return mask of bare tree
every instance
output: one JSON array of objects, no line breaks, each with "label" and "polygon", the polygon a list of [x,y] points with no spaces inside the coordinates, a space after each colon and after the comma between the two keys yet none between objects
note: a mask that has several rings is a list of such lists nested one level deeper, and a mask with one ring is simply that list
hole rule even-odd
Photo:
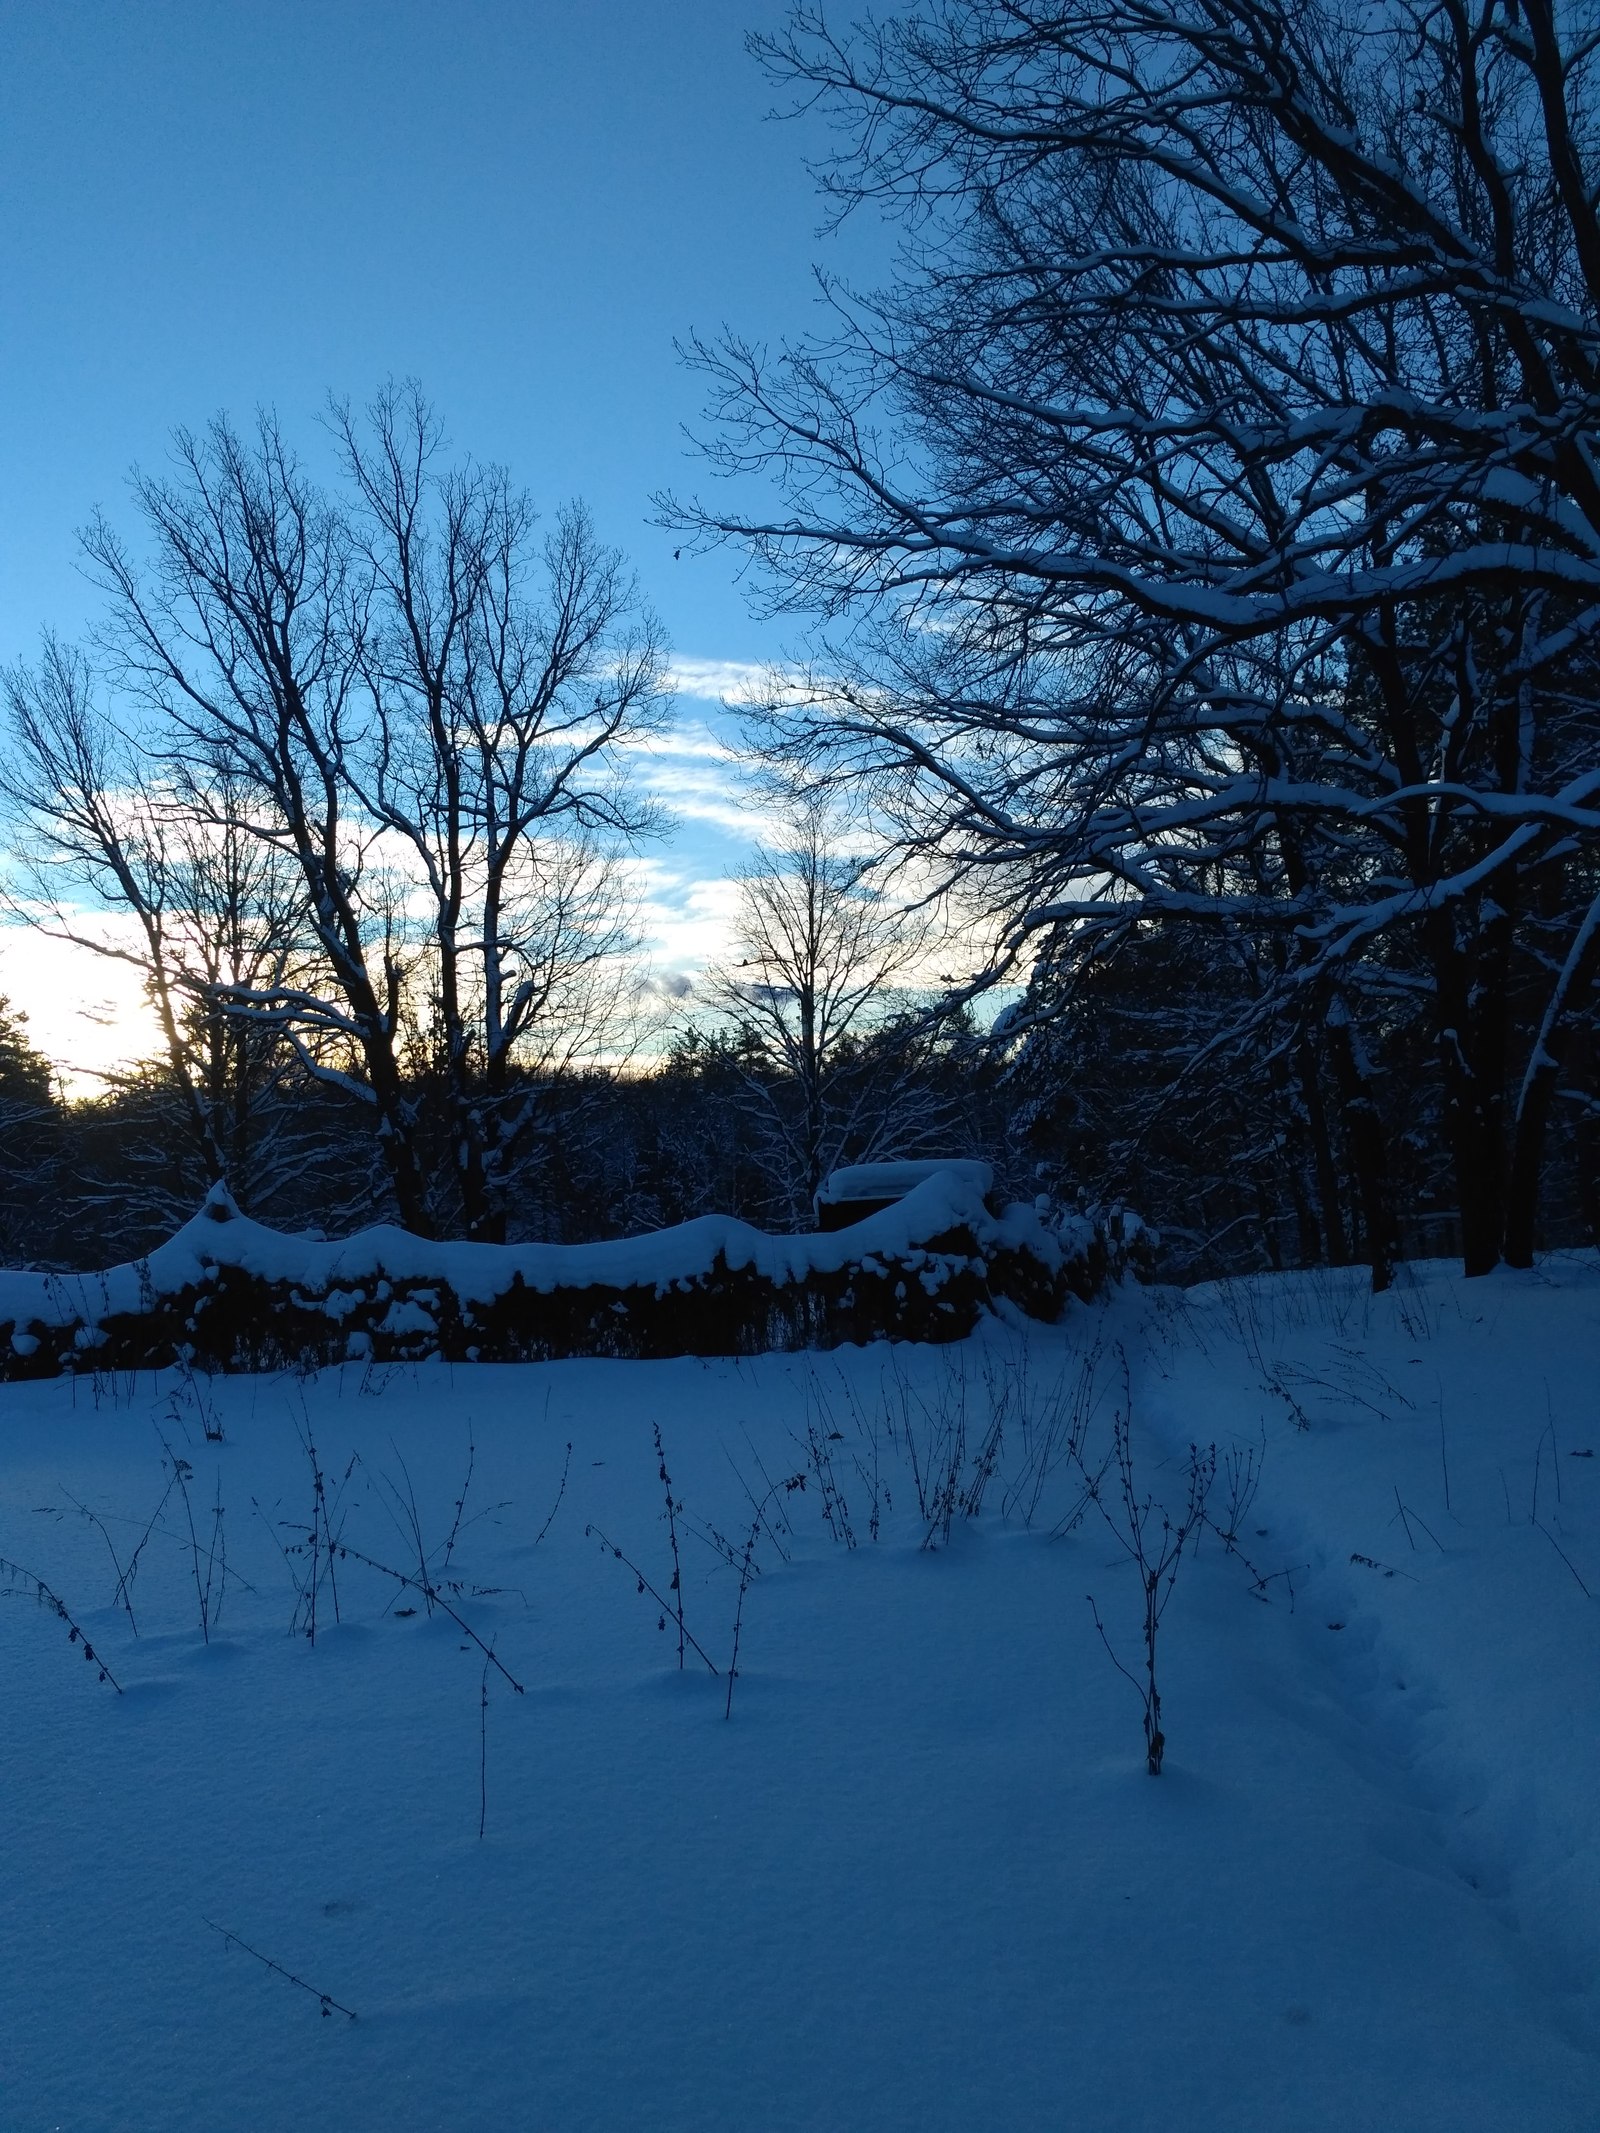
[{"label": "bare tree", "polygon": [[[838,38],[809,10],[761,50],[779,75],[832,106],[846,144],[821,173],[841,212],[867,199],[908,216],[913,234],[900,283],[875,299],[835,291],[837,333],[772,361],[737,340],[695,351],[715,382],[722,470],[780,475],[784,510],[688,508],[682,521],[755,546],[777,602],[849,620],[825,642],[814,703],[778,721],[775,739],[816,776],[870,779],[908,847],[985,890],[1011,922],[998,977],[1029,966],[1039,940],[1096,942],[1141,922],[1249,927],[1283,942],[1281,982],[1334,1045],[1351,1143],[1378,1111],[1348,1019],[1420,999],[1430,1013],[1469,1272],[1530,1257],[1544,1137],[1566,1040],[1593,1015],[1600,937],[1595,627],[1600,591],[1600,246],[1595,39],[1552,0],[1332,0],[960,0]],[[1365,1136],[1367,1189],[1381,1182],[1382,1151]]]},{"label": "bare tree", "polygon": [[[540,1016],[577,997],[572,980],[620,946],[618,854],[652,826],[624,778],[626,748],[658,723],[665,698],[660,640],[618,558],[574,509],[539,543],[531,504],[496,467],[443,465],[440,429],[417,389],[384,391],[361,422],[337,405],[331,420],[348,483],[342,499],[319,491],[267,415],[248,444],[224,419],[175,441],[176,474],[135,482],[152,549],[147,572],[104,520],[90,528],[86,551],[112,602],[116,675],[163,737],[155,744],[188,803],[219,831],[236,829],[295,868],[318,955],[314,976],[224,988],[228,1008],[282,1034],[308,1073],[354,1094],[371,1109],[401,1222],[424,1233],[459,1222],[475,1237],[500,1234],[518,1054]],[[445,1143],[434,1159],[430,1121],[406,1070],[419,1047],[437,1061]]]},{"label": "bare tree", "polygon": [[738,1051],[747,1097],[762,1125],[767,1161],[787,1220],[808,1220],[816,1187],[838,1162],[904,1154],[938,1129],[937,1103],[921,1072],[937,1026],[916,1024],[910,987],[918,957],[928,948],[929,928],[921,913],[895,906],[854,844],[845,820],[816,804],[799,808],[785,838],[762,850],[739,874],[732,960],[710,974],[710,998],[742,1036]]},{"label": "bare tree", "polygon": [[226,1180],[245,1205],[270,1194],[283,1162],[304,1163],[304,1147],[282,1147],[288,1124],[276,1102],[285,1051],[277,1034],[227,1011],[232,993],[281,986],[304,966],[307,933],[298,883],[273,851],[240,833],[227,773],[204,789],[191,767],[181,788],[102,707],[84,655],[48,637],[37,667],[17,666],[3,678],[11,730],[0,768],[0,791],[12,820],[12,910],[49,936],[137,970],[159,1026],[165,1074],[178,1099],[193,1169],[203,1184]]},{"label": "bare tree", "polygon": [[[571,1062],[574,1040],[591,1045],[615,1031],[615,1014],[600,1014],[596,973],[629,945],[614,859],[656,827],[656,813],[621,776],[621,750],[658,726],[664,690],[662,644],[615,552],[601,548],[582,509],[565,512],[550,538],[535,548],[533,507],[498,468],[471,467],[435,476],[439,427],[414,387],[379,395],[362,430],[346,405],[335,409],[335,425],[358,506],[353,523],[374,605],[374,625],[360,646],[360,679],[370,702],[373,744],[352,774],[365,811],[404,846],[429,903],[428,960],[435,1043],[443,1069],[464,1218],[470,1235],[503,1233],[503,1192],[517,1139],[517,1048],[535,1037]],[[543,570],[543,599],[529,598],[537,559]]]}]

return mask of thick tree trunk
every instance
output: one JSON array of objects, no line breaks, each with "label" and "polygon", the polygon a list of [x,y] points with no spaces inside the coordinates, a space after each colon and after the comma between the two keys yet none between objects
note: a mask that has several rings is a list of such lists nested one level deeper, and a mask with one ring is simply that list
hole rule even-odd
[{"label": "thick tree trunk", "polygon": [[1559,1069],[1559,1060],[1541,1047],[1524,1085],[1515,1126],[1506,1195],[1504,1253],[1506,1263],[1517,1269],[1533,1266],[1535,1231],[1547,1127]]},{"label": "thick tree trunk", "polygon": [[1445,1096],[1445,1127],[1456,1179],[1464,1273],[1471,1278],[1489,1273],[1500,1263],[1505,1218],[1503,1122],[1498,1077],[1490,1070],[1503,1054],[1492,1049],[1492,1039],[1503,1036],[1504,975],[1494,955],[1472,955],[1458,939],[1456,914],[1438,913],[1429,923],[1429,946],[1435,974],[1439,1051]]},{"label": "thick tree trunk", "polygon": [[[484,1104],[464,1072],[455,1096],[454,1136],[459,1170],[459,1184],[466,1236],[475,1242],[504,1243],[508,1217],[490,1186],[490,1149],[484,1123]],[[503,1088],[496,1090],[486,1085],[483,1092],[492,1106],[496,1097],[503,1097]]]},{"label": "thick tree trunk", "polygon": [[1467,1058],[1459,1028],[1447,1024],[1441,1031],[1440,1046],[1446,1089],[1446,1126],[1453,1157],[1462,1242],[1463,1269],[1468,1278],[1486,1275],[1500,1263],[1504,1221],[1499,1137],[1485,1103],[1480,1081]]},{"label": "thick tree trunk", "polygon": [[1321,1087],[1315,1048],[1309,1036],[1303,1036],[1295,1049],[1304,1117],[1310,1141],[1320,1207],[1323,1240],[1328,1264],[1347,1264],[1350,1254],[1345,1231],[1339,1191],[1338,1173]]},{"label": "thick tree trunk", "polygon": [[1600,1129],[1593,1114],[1581,1116],[1575,1132],[1578,1199],[1582,1218],[1590,1243],[1600,1245]]},{"label": "thick tree trunk", "polygon": [[415,1235],[428,1238],[434,1234],[423,1177],[397,1077],[387,1073],[372,1075],[379,1119],[377,1136],[395,1199],[400,1226]]},{"label": "thick tree trunk", "polygon": [[1329,1055],[1340,1097],[1360,1202],[1374,1294],[1390,1287],[1399,1253],[1388,1192],[1381,1120],[1366,1064],[1358,1047],[1348,1013],[1342,1001],[1335,999],[1329,1010],[1326,1027]]},{"label": "thick tree trunk", "polygon": [[[1292,1206],[1296,1233],[1297,1265],[1314,1266],[1326,1257],[1314,1205],[1307,1163],[1311,1161],[1309,1122],[1301,1096],[1294,1086],[1284,1059],[1275,1055],[1270,1068],[1273,1094],[1286,1122],[1281,1173],[1275,1181],[1280,1196],[1286,1190]],[[1281,1256],[1274,1236],[1268,1250],[1276,1267]]]},{"label": "thick tree trunk", "polygon": [[1505,1259],[1512,1267],[1531,1268],[1548,1122],[1569,1034],[1571,1003],[1586,989],[1600,958],[1600,898],[1596,898],[1578,929],[1549,998],[1534,1043],[1518,1101],[1505,1208]]},{"label": "thick tree trunk", "polygon": [[477,1089],[466,1049],[465,1033],[458,1030],[449,1065],[448,1087],[450,1151],[454,1165],[463,1234],[472,1241],[503,1242],[504,1217],[491,1203]]}]

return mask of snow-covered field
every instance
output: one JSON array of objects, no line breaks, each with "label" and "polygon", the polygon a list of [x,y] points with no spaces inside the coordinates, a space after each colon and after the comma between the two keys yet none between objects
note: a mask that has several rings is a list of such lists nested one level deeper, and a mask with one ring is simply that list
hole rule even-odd
[{"label": "snow-covered field", "polygon": [[[0,1389],[4,1785],[0,1797],[0,2127],[9,2132],[235,2128],[1152,2128],[1274,2132],[1600,2128],[1600,1266],[1589,1256],[1471,1284],[1430,1268],[1374,1301],[1354,1273],[1125,1294],[1052,1330],[991,1326],[966,1344],[759,1360],[337,1370],[309,1379],[57,1381]],[[1142,1607],[1116,1466],[1084,1503],[1128,1412],[1134,1495],[1183,1516],[1191,1442],[1220,1461],[1158,1634],[1166,1770],[1146,1775],[1140,1699],[1095,1630],[1138,1677]],[[686,1639],[681,1671],[657,1429],[671,1477]],[[740,1670],[724,1717],[742,1581]]]}]

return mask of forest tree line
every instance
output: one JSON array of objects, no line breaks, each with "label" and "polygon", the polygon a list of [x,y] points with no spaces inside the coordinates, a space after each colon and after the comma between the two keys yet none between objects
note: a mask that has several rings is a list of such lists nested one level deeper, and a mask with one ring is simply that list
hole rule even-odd
[{"label": "forest tree line", "polygon": [[[136,484],[140,544],[97,522],[84,543],[107,619],[89,651],[55,644],[7,678],[13,900],[68,935],[88,902],[116,908],[159,1017],[163,1052],[124,1087],[63,1111],[10,1034],[5,1188],[16,1253],[100,1257],[128,1225],[160,1226],[218,1176],[267,1219],[347,1224],[379,1212],[432,1234],[593,1236],[719,1210],[801,1223],[824,1168],[874,1154],[987,1154],[1010,1192],[1129,1201],[1162,1230],[1173,1271],[1362,1260],[1381,1286],[1407,1253],[1459,1249],[1471,1274],[1598,1234],[1600,943],[1600,199],[1593,40],[1555,0],[952,0],[838,33],[808,9],[756,48],[781,86],[837,126],[818,178],[833,210],[903,216],[907,244],[887,287],[833,288],[826,332],[774,350],[732,335],[688,349],[708,381],[709,500],[660,500],[687,543],[737,543],[765,599],[810,645],[750,717],[753,760],[785,822],[743,883],[730,963],[676,1009],[635,986],[627,867],[656,826],[634,771],[669,711],[661,633],[579,511],[546,532],[501,470],[447,459],[428,407],[408,388],[330,415],[339,481],[314,484],[273,421],[180,437],[173,473]],[[64,1243],[38,1232],[73,1206],[101,1210]]]}]

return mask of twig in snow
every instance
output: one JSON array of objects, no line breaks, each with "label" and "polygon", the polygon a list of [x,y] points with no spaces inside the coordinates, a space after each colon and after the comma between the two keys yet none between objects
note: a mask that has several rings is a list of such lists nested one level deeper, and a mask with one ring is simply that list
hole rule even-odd
[{"label": "twig in snow", "polygon": [[[661,1609],[660,1627],[664,1628],[667,1618],[674,1612],[671,1603],[665,1599],[635,1563],[622,1552],[598,1526],[591,1523],[585,1527],[585,1538],[593,1537],[635,1577],[640,1595],[648,1594]],[[699,1643],[682,1623],[680,1613],[679,1624],[686,1645],[694,1650],[714,1677],[720,1678],[720,1671]]]},{"label": "twig in snow", "polygon": [[[1185,1551],[1204,1525],[1207,1496],[1216,1471],[1217,1459],[1214,1445],[1203,1453],[1195,1443],[1190,1446],[1186,1508],[1177,1520],[1148,1496],[1140,1498],[1136,1490],[1131,1447],[1131,1388],[1126,1356],[1122,1354],[1123,1408],[1113,1418],[1113,1451],[1108,1461],[1092,1476],[1083,1469],[1090,1494],[1112,1534],[1137,1569],[1141,1584],[1145,1678],[1141,1683],[1116,1659],[1091,1594],[1090,1603],[1100,1635],[1111,1657],[1140,1693],[1149,1775],[1161,1775],[1165,1747],[1157,1673],[1158,1633]],[[1121,1505],[1120,1519],[1104,1500],[1103,1477],[1115,1468]],[[1155,1538],[1155,1523],[1159,1516],[1159,1539]]]},{"label": "twig in snow", "polygon": [[138,1635],[137,1625],[131,1602],[130,1586],[130,1570],[124,1569],[104,1521],[58,1482],[60,1492],[78,1513],[101,1534],[117,1574],[117,1584],[112,1603],[113,1608],[120,1605],[126,1614],[133,1634]]},{"label": "twig in snow", "polygon": [[1415,1522],[1440,1552],[1445,1552],[1443,1545],[1414,1507],[1407,1507],[1402,1503],[1396,1486],[1394,1491],[1397,1505],[1397,1514],[1406,1532],[1408,1540],[1414,1553],[1416,1546],[1411,1530],[1411,1522]]},{"label": "twig in snow", "polygon": [[336,1624],[341,1618],[335,1563],[339,1536],[332,1525],[332,1512],[338,1508],[343,1493],[361,1460],[353,1453],[336,1490],[331,1505],[308,1409],[302,1393],[300,1418],[295,1429],[310,1468],[312,1484],[312,1520],[304,1527],[290,1525],[288,1530],[304,1533],[305,1539],[283,1554],[305,1555],[310,1561],[305,1583],[296,1580],[298,1602],[293,1628],[297,1630],[304,1615],[304,1635],[314,1645],[317,1625],[317,1599],[322,1577],[326,1575],[333,1600]]},{"label": "twig in snow", "polygon": [[214,1613],[211,1602],[213,1579],[221,1529],[220,1473],[218,1477],[218,1496],[204,1578],[201,1572],[198,1538],[188,1486],[193,1470],[189,1462],[175,1453],[157,1425],[157,1434],[183,1503],[190,1537],[191,1561],[203,1641],[208,1644]]},{"label": "twig in snow", "polygon": [[237,1947],[270,1971],[318,2000],[323,2018],[330,2018],[334,2011],[343,2014],[352,2022],[357,2020],[356,2013],[243,1941],[238,1935],[202,1916],[202,1923],[221,1936],[226,1944]]},{"label": "twig in snow", "polygon": [[1421,1582],[1411,1574],[1393,1567],[1385,1565],[1376,1559],[1358,1551],[1352,1553],[1349,1559],[1351,1563],[1370,1568],[1378,1572],[1386,1579],[1403,1577],[1412,1582]]},{"label": "twig in snow", "polygon": [[454,1518],[445,1544],[442,1568],[448,1573],[452,1560],[454,1547],[460,1532],[464,1509],[469,1493],[475,1465],[475,1446],[469,1419],[469,1453],[466,1472],[460,1493],[454,1504]]},{"label": "twig in snow", "polygon": [[733,1628],[724,1717],[730,1720],[734,1686],[737,1676],[745,1597],[759,1570],[753,1557],[757,1537],[766,1526],[766,1505],[781,1489],[788,1493],[805,1490],[806,1474],[798,1472],[769,1488],[768,1496],[755,1505],[754,1514],[738,1566],[740,1577]]},{"label": "twig in snow", "polygon": [[[390,1445],[405,1481],[406,1489],[403,1496],[391,1477],[380,1471],[378,1477],[381,1484],[388,1489],[400,1511],[406,1515],[404,1524],[394,1508],[390,1506],[390,1514],[403,1540],[407,1540],[414,1549],[418,1566],[418,1591],[426,1591],[430,1584],[427,1557],[413,1482],[403,1457],[391,1437]],[[430,1598],[428,1603],[430,1613],[432,1603]]]},{"label": "twig in snow", "polygon": [[[1096,1602],[1093,1594],[1085,1594],[1086,1600],[1090,1606],[1095,1626],[1104,1647],[1115,1668],[1128,1680],[1142,1699],[1146,1698],[1146,1688],[1122,1661],[1111,1644],[1103,1623],[1099,1615]],[[1155,1717],[1159,1722],[1159,1699],[1156,1700]]]},{"label": "twig in snow", "polygon": [[562,1474],[556,1497],[547,1518],[536,1536],[534,1544],[536,1548],[546,1536],[562,1503],[566,1491],[573,1447],[572,1442],[568,1441],[565,1448],[565,1456]]},{"label": "twig in snow", "polygon": [[93,1648],[87,1635],[77,1623],[60,1597],[41,1576],[11,1559],[0,1557],[0,1577],[24,1579],[32,1589],[30,1596],[56,1614],[67,1626],[71,1644],[82,1643],[86,1661],[98,1667],[100,1680],[108,1682],[119,1695],[124,1692],[104,1660]]},{"label": "twig in snow", "polygon": [[755,1542],[762,1526],[759,1516],[751,1523],[739,1567],[740,1573],[727,1682],[724,1717],[730,1720],[734,1686],[737,1677],[744,1599],[755,1574],[754,1555]]},{"label": "twig in snow", "polygon": [[[767,1496],[761,1500],[763,1506],[772,1500],[781,1484],[775,1484],[767,1471],[746,1425],[741,1423],[741,1432],[761,1477],[767,1484]],[[754,1512],[757,1507],[757,1499],[743,1473],[724,1443],[724,1455]],[[763,1515],[763,1521],[768,1537],[782,1560],[787,1563],[792,1559],[777,1529]],[[786,1530],[792,1531],[784,1520]]]},{"label": "twig in snow", "polygon": [[1240,1532],[1247,1520],[1261,1485],[1265,1454],[1265,1428],[1263,1423],[1260,1459],[1254,1446],[1234,1447],[1221,1460],[1221,1473],[1227,1496],[1227,1510],[1221,1523],[1207,1515],[1205,1522],[1223,1543],[1227,1553],[1238,1553]]},{"label": "twig in snow", "polygon": [[480,1685],[480,1817],[478,1837],[481,1842],[485,1834],[486,1818],[487,1713],[489,1705],[488,1680],[490,1660],[494,1657],[492,1640],[484,1659]]},{"label": "twig in snow", "polygon": [[1552,1448],[1553,1470],[1558,1506],[1563,1502],[1561,1474],[1559,1463],[1559,1449],[1555,1430],[1553,1406],[1548,1379],[1545,1379],[1545,1385],[1547,1412],[1547,1430]]},{"label": "twig in snow", "polygon": [[1586,1598],[1593,1599],[1594,1596],[1575,1566],[1549,1530],[1542,1522],[1535,1521],[1538,1526],[1574,1577]]},{"label": "twig in snow", "polygon": [[[340,1559],[355,1560],[421,1595],[430,1609],[435,1606],[445,1613],[484,1655],[486,1659],[519,1695],[525,1693],[523,1686],[497,1658],[491,1644],[486,1644],[471,1625],[453,1606],[440,1588],[425,1574],[421,1580],[378,1561],[341,1540],[333,1544]],[[459,1591],[461,1586],[457,1582],[450,1589]]]},{"label": "twig in snow", "polygon": [[679,1669],[683,1669],[685,1662],[685,1630],[681,1570],[676,1521],[682,1504],[675,1504],[671,1479],[667,1468],[659,1424],[653,1424],[653,1438],[658,1461],[658,1475],[665,1492],[665,1518],[668,1525],[673,1567],[670,1589],[674,1597],[668,1612],[675,1613],[677,1632]]},{"label": "twig in snow", "polygon": [[1397,1484],[1394,1489],[1398,1515],[1404,1528],[1408,1542],[1413,1552],[1416,1552],[1416,1544],[1406,1517],[1405,1508],[1399,1496]]}]

